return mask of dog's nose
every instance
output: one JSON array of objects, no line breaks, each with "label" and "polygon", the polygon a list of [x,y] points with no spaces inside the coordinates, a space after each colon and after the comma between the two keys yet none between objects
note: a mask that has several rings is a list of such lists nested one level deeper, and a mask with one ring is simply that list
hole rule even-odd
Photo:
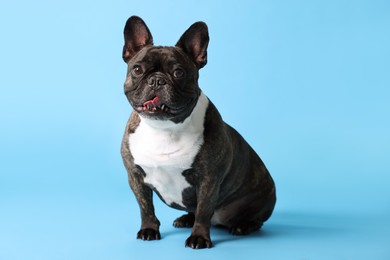
[{"label": "dog's nose", "polygon": [[166,81],[163,77],[158,75],[154,75],[154,76],[149,77],[147,82],[150,87],[156,88],[166,85]]}]

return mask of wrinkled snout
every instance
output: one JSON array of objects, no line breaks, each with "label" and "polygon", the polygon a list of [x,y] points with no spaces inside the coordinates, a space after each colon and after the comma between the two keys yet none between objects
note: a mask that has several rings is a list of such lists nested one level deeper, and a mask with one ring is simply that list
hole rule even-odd
[{"label": "wrinkled snout", "polygon": [[158,89],[166,85],[167,84],[167,80],[166,80],[164,75],[159,73],[155,73],[148,77],[147,82],[148,86],[154,89]]}]

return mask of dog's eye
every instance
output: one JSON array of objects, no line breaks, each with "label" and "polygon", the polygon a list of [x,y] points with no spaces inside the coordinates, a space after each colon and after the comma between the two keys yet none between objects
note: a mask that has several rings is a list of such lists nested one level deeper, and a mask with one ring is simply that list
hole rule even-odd
[{"label": "dog's eye", "polygon": [[184,76],[184,71],[181,69],[176,69],[175,71],[174,69],[173,76],[176,78],[180,78]]},{"label": "dog's eye", "polygon": [[143,70],[141,66],[137,65],[135,65],[132,70],[133,75],[136,76],[141,76],[139,75],[143,74]]}]

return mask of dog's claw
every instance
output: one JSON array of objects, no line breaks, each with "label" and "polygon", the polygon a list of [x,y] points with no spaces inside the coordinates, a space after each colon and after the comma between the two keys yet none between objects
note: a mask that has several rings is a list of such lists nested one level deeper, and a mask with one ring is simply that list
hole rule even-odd
[{"label": "dog's claw", "polygon": [[191,247],[193,249],[197,249],[210,248],[212,247],[212,243],[210,239],[202,236],[198,236],[192,235],[186,240],[185,246],[187,247]]},{"label": "dog's claw", "polygon": [[160,240],[161,238],[160,232],[157,230],[152,229],[148,228],[146,229],[141,229],[137,234],[137,239],[148,240],[146,241],[156,240]]}]

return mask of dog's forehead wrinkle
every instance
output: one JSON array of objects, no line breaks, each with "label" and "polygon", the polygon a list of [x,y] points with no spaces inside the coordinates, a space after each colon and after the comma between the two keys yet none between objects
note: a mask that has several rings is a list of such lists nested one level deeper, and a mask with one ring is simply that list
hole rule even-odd
[{"label": "dog's forehead wrinkle", "polygon": [[153,46],[155,47],[151,47],[148,53],[148,55],[155,57],[161,58],[165,58],[169,57],[179,59],[183,58],[183,54],[177,47],[169,46]]},{"label": "dog's forehead wrinkle", "polygon": [[134,59],[133,63],[129,64],[131,68],[136,64],[145,64],[143,65],[153,64],[154,70],[160,70],[163,68],[171,70],[178,65],[183,64],[188,62],[181,52],[175,47],[157,46],[148,46],[143,49]]}]

